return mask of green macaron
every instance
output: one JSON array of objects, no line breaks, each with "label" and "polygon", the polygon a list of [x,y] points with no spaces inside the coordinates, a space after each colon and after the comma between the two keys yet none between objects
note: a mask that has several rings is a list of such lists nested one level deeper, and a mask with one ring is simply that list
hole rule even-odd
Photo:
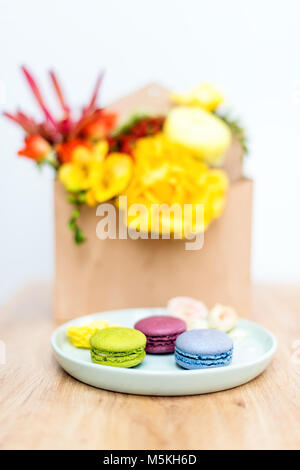
[{"label": "green macaron", "polygon": [[128,368],[136,366],[144,359],[145,355],[146,338],[144,334],[136,329],[117,327],[112,327],[99,330],[90,338],[91,354],[92,361],[98,364],[116,367],[121,367]]}]

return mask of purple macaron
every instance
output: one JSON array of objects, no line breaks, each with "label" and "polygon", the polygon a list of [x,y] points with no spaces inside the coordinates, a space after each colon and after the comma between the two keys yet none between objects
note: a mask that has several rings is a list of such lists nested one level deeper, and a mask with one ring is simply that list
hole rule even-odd
[{"label": "purple macaron", "polygon": [[146,348],[146,353],[156,354],[173,353],[175,349],[175,341],[180,334],[186,331],[186,323],[182,320],[178,318],[166,315],[159,316],[151,316],[143,319],[137,322],[134,327],[138,330],[144,333],[147,339]]}]

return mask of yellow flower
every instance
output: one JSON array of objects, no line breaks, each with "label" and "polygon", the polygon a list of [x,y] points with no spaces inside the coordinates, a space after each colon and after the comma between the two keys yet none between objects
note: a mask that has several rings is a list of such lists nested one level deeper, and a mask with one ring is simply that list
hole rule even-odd
[{"label": "yellow flower", "polygon": [[[221,214],[225,203],[228,184],[227,176],[222,170],[212,169],[194,157],[192,152],[170,141],[162,133],[152,137],[148,137],[138,140],[134,153],[135,165],[133,177],[125,193],[127,197],[127,223],[129,228],[133,228],[142,232],[147,232],[154,228],[157,233],[170,233],[176,235],[200,232],[206,229],[211,222]],[[200,203],[204,208],[204,221],[199,222],[197,215],[197,207]],[[129,208],[133,204],[143,204],[144,208],[140,213],[136,214]],[[184,204],[190,204],[191,218],[184,217]],[[124,210],[120,200],[119,208]],[[156,205],[163,205],[159,209]]]},{"label": "yellow flower", "polygon": [[126,189],[132,175],[133,161],[128,155],[119,153],[112,153],[107,155],[109,149],[107,141],[101,141],[96,144],[89,146],[78,145],[72,150],[71,162],[63,164],[58,171],[58,178],[63,183],[67,190],[73,192],[82,191],[86,191],[86,203],[92,206],[111,199]]},{"label": "yellow flower", "polygon": [[91,170],[95,162],[102,162],[108,150],[108,143],[105,141],[101,141],[90,148],[82,145],[76,146],[72,152],[72,158],[70,163],[65,163],[59,168],[58,175],[59,180],[63,183],[67,190],[72,192],[83,191],[89,189],[91,185]]},{"label": "yellow flower", "polygon": [[120,325],[114,324],[110,324],[104,320],[98,320],[84,326],[72,327],[68,327],[67,331],[67,335],[72,344],[76,347],[81,348],[89,349],[90,345],[89,341],[91,337],[97,330],[109,327],[116,327]]},{"label": "yellow flower", "polygon": [[231,142],[232,135],[229,127],[218,117],[199,107],[178,106],[174,108],[169,112],[164,125],[164,132],[169,140],[191,151],[196,157],[213,166],[219,166],[223,161],[226,152]]},{"label": "yellow flower", "polygon": [[212,111],[216,109],[224,100],[224,96],[213,85],[209,83],[203,83],[196,86],[188,92],[183,94],[179,94],[173,93],[171,96],[172,101],[178,104],[182,105],[199,106],[203,108],[208,111]]},{"label": "yellow flower", "polygon": [[109,146],[107,141],[105,140],[104,140],[97,142],[93,147],[93,155],[95,160],[98,161],[103,161],[109,150]]},{"label": "yellow flower", "polygon": [[95,162],[91,169],[90,176],[90,189],[86,195],[86,200],[87,204],[92,206],[101,202],[107,201],[120,194],[125,190],[128,185],[132,175],[133,167],[132,159],[128,155],[120,153],[111,153],[106,159],[101,162]]}]

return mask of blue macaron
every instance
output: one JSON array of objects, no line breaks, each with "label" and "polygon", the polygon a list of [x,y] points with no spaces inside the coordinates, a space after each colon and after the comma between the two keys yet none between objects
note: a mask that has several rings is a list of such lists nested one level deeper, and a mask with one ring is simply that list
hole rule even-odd
[{"label": "blue macaron", "polygon": [[186,369],[200,369],[226,366],[230,364],[232,360],[233,348],[233,342],[229,335],[220,331],[212,329],[198,329],[185,332],[178,336],[175,347],[175,359],[178,365]]}]

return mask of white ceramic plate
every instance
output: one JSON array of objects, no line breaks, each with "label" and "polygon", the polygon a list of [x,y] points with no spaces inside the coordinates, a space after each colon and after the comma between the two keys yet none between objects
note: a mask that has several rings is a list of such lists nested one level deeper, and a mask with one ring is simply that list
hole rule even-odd
[{"label": "white ceramic plate", "polygon": [[99,365],[91,362],[89,350],[76,348],[71,344],[66,335],[67,327],[72,325],[76,326],[83,325],[102,318],[112,323],[117,323],[126,327],[133,327],[136,321],[150,315],[166,314],[166,310],[161,308],[144,309],[121,310],[98,313],[78,318],[63,325],[54,331],[51,338],[51,344],[57,360],[63,369],[72,376],[80,381],[95,387],[118,392],[145,395],[151,395],[170,396],[200,394],[229,389],[248,382],[260,374],[267,367],[275,352],[277,345],[276,339],[272,333],[251,321],[239,320],[237,327],[233,330],[232,337],[234,341],[234,351],[232,364],[226,367],[198,370],[185,370],[176,365],[173,354],[163,355],[153,355],[147,354],[143,362],[135,368],[128,369]]}]

